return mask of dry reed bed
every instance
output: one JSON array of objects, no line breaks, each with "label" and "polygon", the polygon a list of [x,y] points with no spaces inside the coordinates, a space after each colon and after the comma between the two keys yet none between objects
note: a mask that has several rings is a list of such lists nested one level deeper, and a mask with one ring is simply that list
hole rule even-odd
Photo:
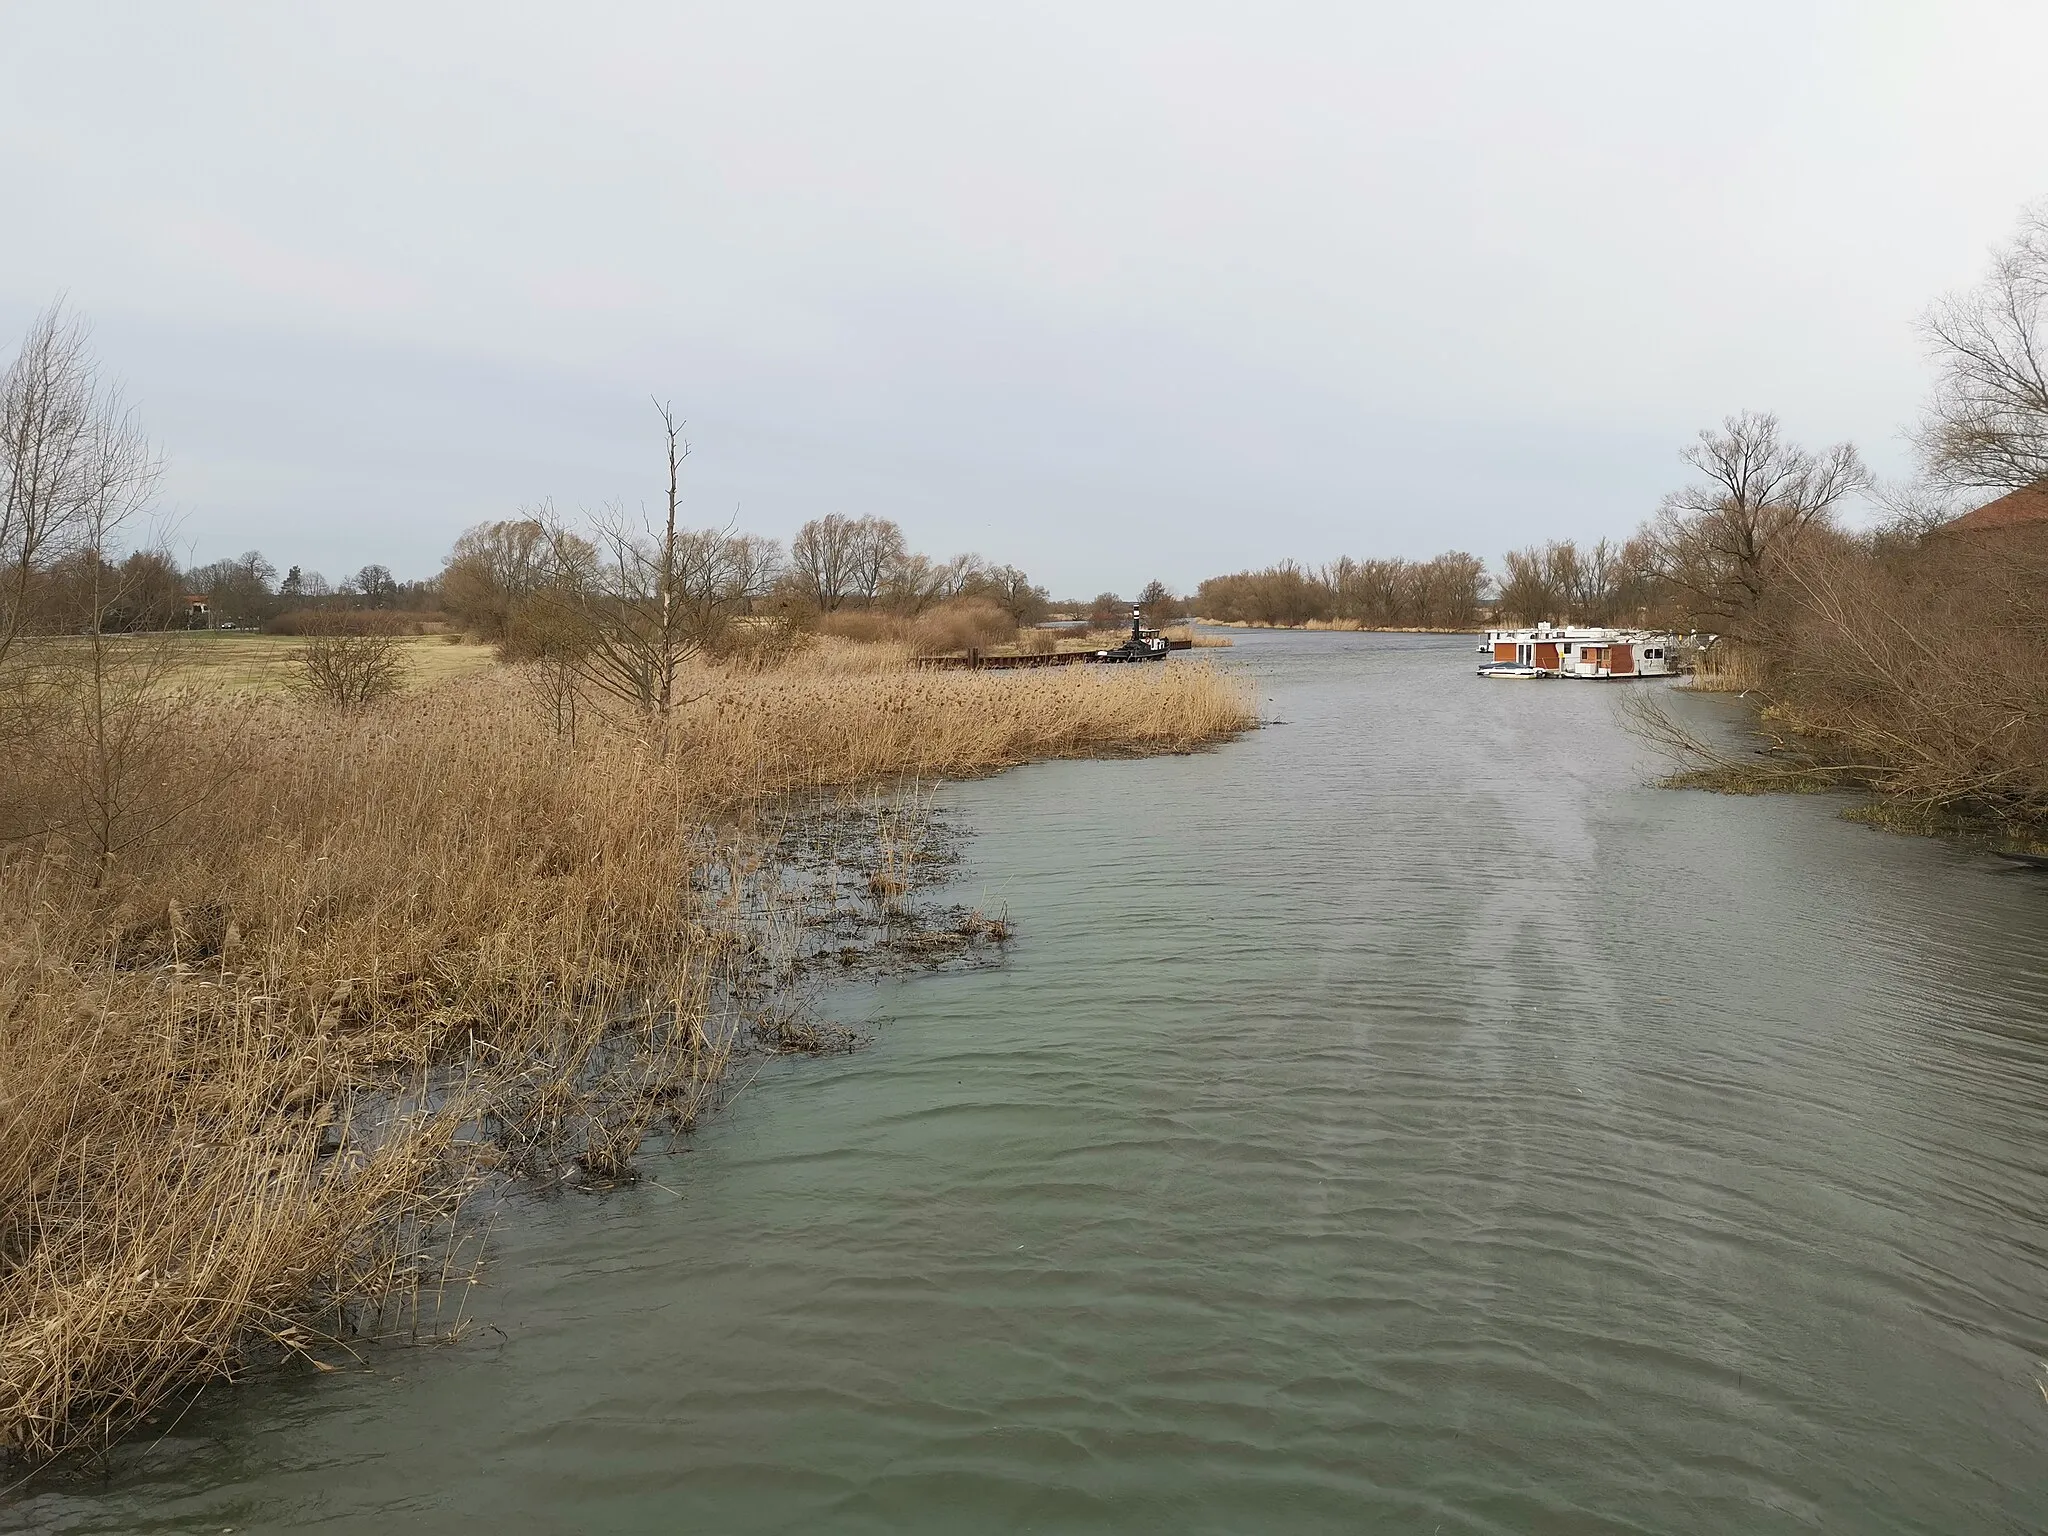
[{"label": "dry reed bed", "polygon": [[[333,1355],[341,1340],[413,1327],[447,1278],[459,1199],[493,1165],[542,1176],[618,1177],[651,1131],[688,1128],[716,1099],[728,1048],[705,1021],[714,987],[745,961],[746,936],[703,894],[710,861],[761,856],[733,842],[749,811],[781,791],[985,772],[1044,756],[1182,750],[1244,730],[1254,718],[1244,689],[1202,666],[1025,676],[912,673],[899,653],[830,646],[780,670],[746,677],[702,672],[665,745],[629,729],[583,727],[572,744],[545,727],[527,692],[507,673],[448,684],[356,718],[317,714],[286,700],[198,694],[176,701],[164,746],[117,798],[135,830],[114,867],[100,872],[61,834],[13,843],[0,868],[0,1452],[28,1461],[111,1443],[189,1387],[276,1354]],[[8,764],[14,812],[62,827],[73,801],[99,793],[55,750]]]},{"label": "dry reed bed", "polygon": [[748,678],[706,680],[675,734],[675,751],[702,795],[718,804],[733,804],[761,791],[849,785],[906,776],[929,778],[977,774],[1044,758],[1181,751],[1235,734],[1253,722],[1252,703],[1241,685],[1203,666],[1175,664],[1162,668],[1083,668],[1005,673],[911,671],[894,667],[861,675],[823,672],[804,665]]}]

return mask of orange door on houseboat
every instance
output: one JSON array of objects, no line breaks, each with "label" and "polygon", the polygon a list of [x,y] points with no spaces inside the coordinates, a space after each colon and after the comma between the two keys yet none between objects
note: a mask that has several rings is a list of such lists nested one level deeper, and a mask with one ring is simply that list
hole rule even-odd
[{"label": "orange door on houseboat", "polygon": [[1553,642],[1538,642],[1534,648],[1534,665],[1540,668],[1557,669],[1559,662],[1558,646]]},{"label": "orange door on houseboat", "polygon": [[1495,662],[1514,663],[1517,659],[1517,648],[1513,643],[1503,642],[1495,642],[1493,649],[1493,654]]},{"label": "orange door on houseboat", "polygon": [[1635,669],[1633,647],[1627,644],[1617,644],[1611,648],[1610,674],[1614,676],[1634,675]]},{"label": "orange door on houseboat", "polygon": [[1580,659],[1585,666],[1597,673],[1605,659],[1604,648],[1597,646],[1581,646],[1580,651]]}]

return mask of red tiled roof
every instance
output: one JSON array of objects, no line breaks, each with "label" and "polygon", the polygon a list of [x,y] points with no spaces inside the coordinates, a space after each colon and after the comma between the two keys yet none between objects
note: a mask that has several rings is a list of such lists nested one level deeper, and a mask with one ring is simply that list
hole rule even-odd
[{"label": "red tiled roof", "polygon": [[2038,522],[2048,521],[2048,479],[2011,492],[1942,525],[1939,532],[1979,532]]}]

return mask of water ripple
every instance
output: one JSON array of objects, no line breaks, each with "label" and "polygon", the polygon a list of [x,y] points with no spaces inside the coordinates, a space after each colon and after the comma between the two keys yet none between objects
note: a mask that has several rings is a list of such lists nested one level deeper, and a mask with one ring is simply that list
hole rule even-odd
[{"label": "water ripple", "polygon": [[[2048,1529],[2048,1284],[2048,891],[1962,852],[1843,824],[1827,799],[1733,800],[1656,791],[1604,688],[1506,688],[1469,677],[1464,642],[1417,637],[1245,635],[1235,653],[1289,724],[1222,751],[1162,762],[1049,764],[947,791],[975,831],[966,899],[1008,903],[1021,936],[1002,970],[895,983],[860,997],[880,1041],[863,1056],[772,1072],[659,1185],[514,1224],[477,1311],[508,1336],[306,1392],[265,1388],[99,1495],[47,1494],[30,1511],[51,1530],[275,1528],[791,1532],[1769,1532],[2003,1532]],[[1702,730],[1729,728],[1719,701],[1688,699]]]}]

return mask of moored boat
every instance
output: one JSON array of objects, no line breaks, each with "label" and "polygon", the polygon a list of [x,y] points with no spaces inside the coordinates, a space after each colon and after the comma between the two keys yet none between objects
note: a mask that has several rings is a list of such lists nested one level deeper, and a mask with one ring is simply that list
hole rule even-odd
[{"label": "moored boat", "polygon": [[1131,609],[1131,627],[1129,637],[1118,646],[1099,650],[1093,653],[1092,660],[1103,663],[1124,663],[1164,661],[1170,648],[1168,641],[1155,632],[1149,633],[1142,628],[1141,607],[1134,604]]},{"label": "moored boat", "polygon": [[1492,659],[1478,668],[1479,676],[1500,678],[1551,677],[1597,680],[1617,680],[1676,676],[1691,670],[1699,650],[1711,637],[1649,630],[1590,626],[1553,626],[1546,622],[1530,628],[1488,630],[1483,635],[1480,651]]}]

